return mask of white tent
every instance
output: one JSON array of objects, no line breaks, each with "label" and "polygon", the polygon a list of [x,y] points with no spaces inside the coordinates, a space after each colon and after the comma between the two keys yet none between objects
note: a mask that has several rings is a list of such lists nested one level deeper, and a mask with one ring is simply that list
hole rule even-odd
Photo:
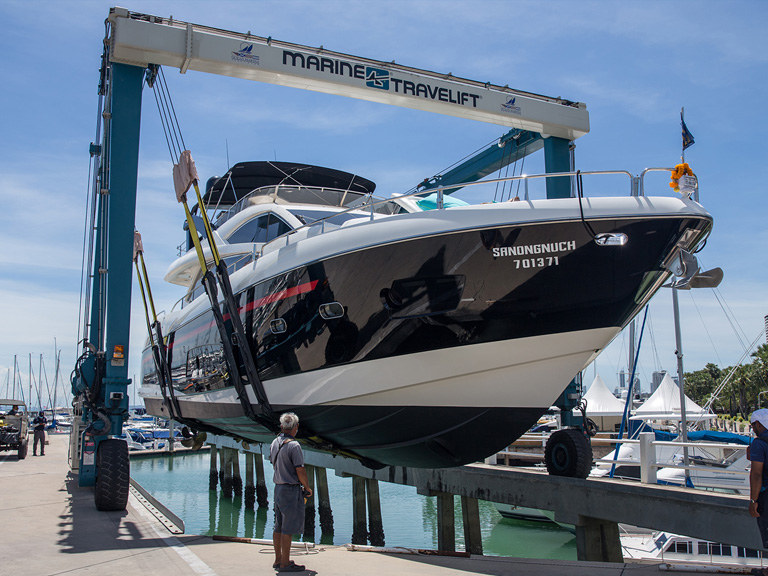
[{"label": "white tent", "polygon": [[612,394],[598,373],[583,398],[587,401],[587,415],[591,417],[594,416],[622,416],[624,411],[624,403]]},{"label": "white tent", "polygon": [[[634,411],[635,419],[680,419],[680,392],[679,388],[667,372],[658,388],[638,409]],[[694,419],[712,416],[701,407],[685,395],[686,419]]]}]

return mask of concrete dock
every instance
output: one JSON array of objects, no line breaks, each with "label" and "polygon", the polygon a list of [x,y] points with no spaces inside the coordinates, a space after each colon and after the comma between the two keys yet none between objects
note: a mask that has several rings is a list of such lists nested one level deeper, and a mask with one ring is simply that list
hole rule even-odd
[{"label": "concrete dock", "polygon": [[[67,461],[68,435],[51,435],[45,456],[32,456],[31,448],[26,460],[18,461],[15,453],[0,453],[0,556],[5,571],[15,576],[98,575],[143,576],[147,575],[234,576],[275,573],[271,566],[274,558],[271,546],[219,541],[208,537],[190,534],[174,536],[132,495],[127,510],[120,512],[98,512],[94,506],[92,489],[77,487],[77,478],[70,474]],[[475,556],[469,558],[353,552],[342,546],[319,546],[307,554],[294,553],[291,559],[308,567],[304,574],[334,576],[390,576],[449,576],[494,575],[645,576],[669,569],[667,565],[579,562]]]}]

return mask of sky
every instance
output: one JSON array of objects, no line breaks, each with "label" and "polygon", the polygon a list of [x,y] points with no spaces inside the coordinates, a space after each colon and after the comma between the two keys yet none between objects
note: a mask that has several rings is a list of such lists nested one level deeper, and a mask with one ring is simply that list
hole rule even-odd
[{"label": "sky", "polygon": [[[130,10],[357,55],[587,103],[591,132],[576,141],[576,167],[582,170],[626,170],[636,175],[648,167],[674,166],[681,154],[680,109],[696,141],[684,156],[700,180],[700,201],[714,218],[714,229],[699,259],[703,268],[723,267],[725,277],[719,288],[679,293],[685,371],[698,370],[710,361],[722,367],[736,364],[751,341],[766,342],[760,335],[768,309],[766,252],[768,195],[762,173],[768,159],[763,137],[768,131],[765,96],[768,80],[768,3],[753,1],[473,1],[199,1],[125,0]],[[112,3],[95,0],[0,0],[0,71],[3,77],[0,152],[0,264],[0,397],[16,354],[26,397],[28,393],[30,358],[34,380],[53,385],[56,349],[61,351],[60,399],[80,351],[78,336],[85,203],[89,185],[89,145],[96,137],[99,70],[105,21]],[[375,181],[380,196],[403,192],[507,132],[500,126],[266,84],[168,68],[165,72],[186,145],[192,151],[202,181],[239,161],[271,159],[318,164],[352,172]],[[136,226],[141,233],[157,308],[168,310],[184,293],[161,280],[183,240],[183,211],[173,197],[171,164],[153,96],[144,90]],[[671,293],[664,288],[653,298],[639,356],[638,375],[645,390],[654,370],[677,371]],[[623,332],[583,375],[588,384],[598,373],[611,389],[627,366],[627,337]],[[139,377],[138,353],[146,336],[143,311],[134,280],[128,377]],[[671,195],[665,174],[648,180],[647,195]],[[543,153],[526,159],[525,173],[543,172]]]}]

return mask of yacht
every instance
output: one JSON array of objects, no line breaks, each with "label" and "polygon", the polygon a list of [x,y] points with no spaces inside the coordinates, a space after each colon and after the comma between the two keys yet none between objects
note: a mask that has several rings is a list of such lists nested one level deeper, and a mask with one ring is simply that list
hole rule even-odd
[{"label": "yacht", "polygon": [[676,565],[687,566],[689,570],[695,571],[696,566],[708,566],[724,572],[747,573],[746,570],[768,566],[765,555],[763,551],[713,542],[666,532],[622,533],[620,537],[624,561],[636,561],[656,564],[660,562]]},{"label": "yacht", "polygon": [[[143,355],[141,394],[149,414],[181,421],[193,429],[213,431],[249,442],[272,441],[276,416],[290,410],[300,415],[300,437],[308,447],[355,457],[372,466],[450,467],[481,460],[511,444],[544,414],[575,375],[590,363],[645,305],[670,274],[682,251],[692,252],[702,246],[712,228],[712,216],[688,195],[578,197],[466,204],[440,192],[378,199],[372,181],[338,170],[289,162],[245,162],[234,165],[225,177],[209,181],[202,203],[213,216],[211,235],[228,270],[232,289],[257,375],[234,383],[210,302],[201,284],[203,269],[190,241],[164,277],[186,293],[162,321],[171,383],[164,388],[149,341]],[[227,327],[224,338],[231,337],[231,319],[226,307],[222,310]],[[204,241],[208,267],[215,260]]]}]

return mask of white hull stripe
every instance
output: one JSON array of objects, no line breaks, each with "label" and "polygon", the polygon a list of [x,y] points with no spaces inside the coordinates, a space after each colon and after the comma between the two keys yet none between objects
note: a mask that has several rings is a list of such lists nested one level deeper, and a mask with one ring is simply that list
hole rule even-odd
[{"label": "white hull stripe", "polygon": [[[598,351],[608,344],[619,329],[614,327],[451,348],[351,364],[273,379],[264,383],[271,404],[281,406],[345,405],[358,406],[506,407],[523,408],[539,408],[549,406],[565,388],[572,377],[593,359]],[[180,402],[240,404],[231,388],[211,392],[177,397]],[[159,387],[142,388],[142,396],[160,397]],[[256,404],[255,397],[249,387],[250,402]]]}]

